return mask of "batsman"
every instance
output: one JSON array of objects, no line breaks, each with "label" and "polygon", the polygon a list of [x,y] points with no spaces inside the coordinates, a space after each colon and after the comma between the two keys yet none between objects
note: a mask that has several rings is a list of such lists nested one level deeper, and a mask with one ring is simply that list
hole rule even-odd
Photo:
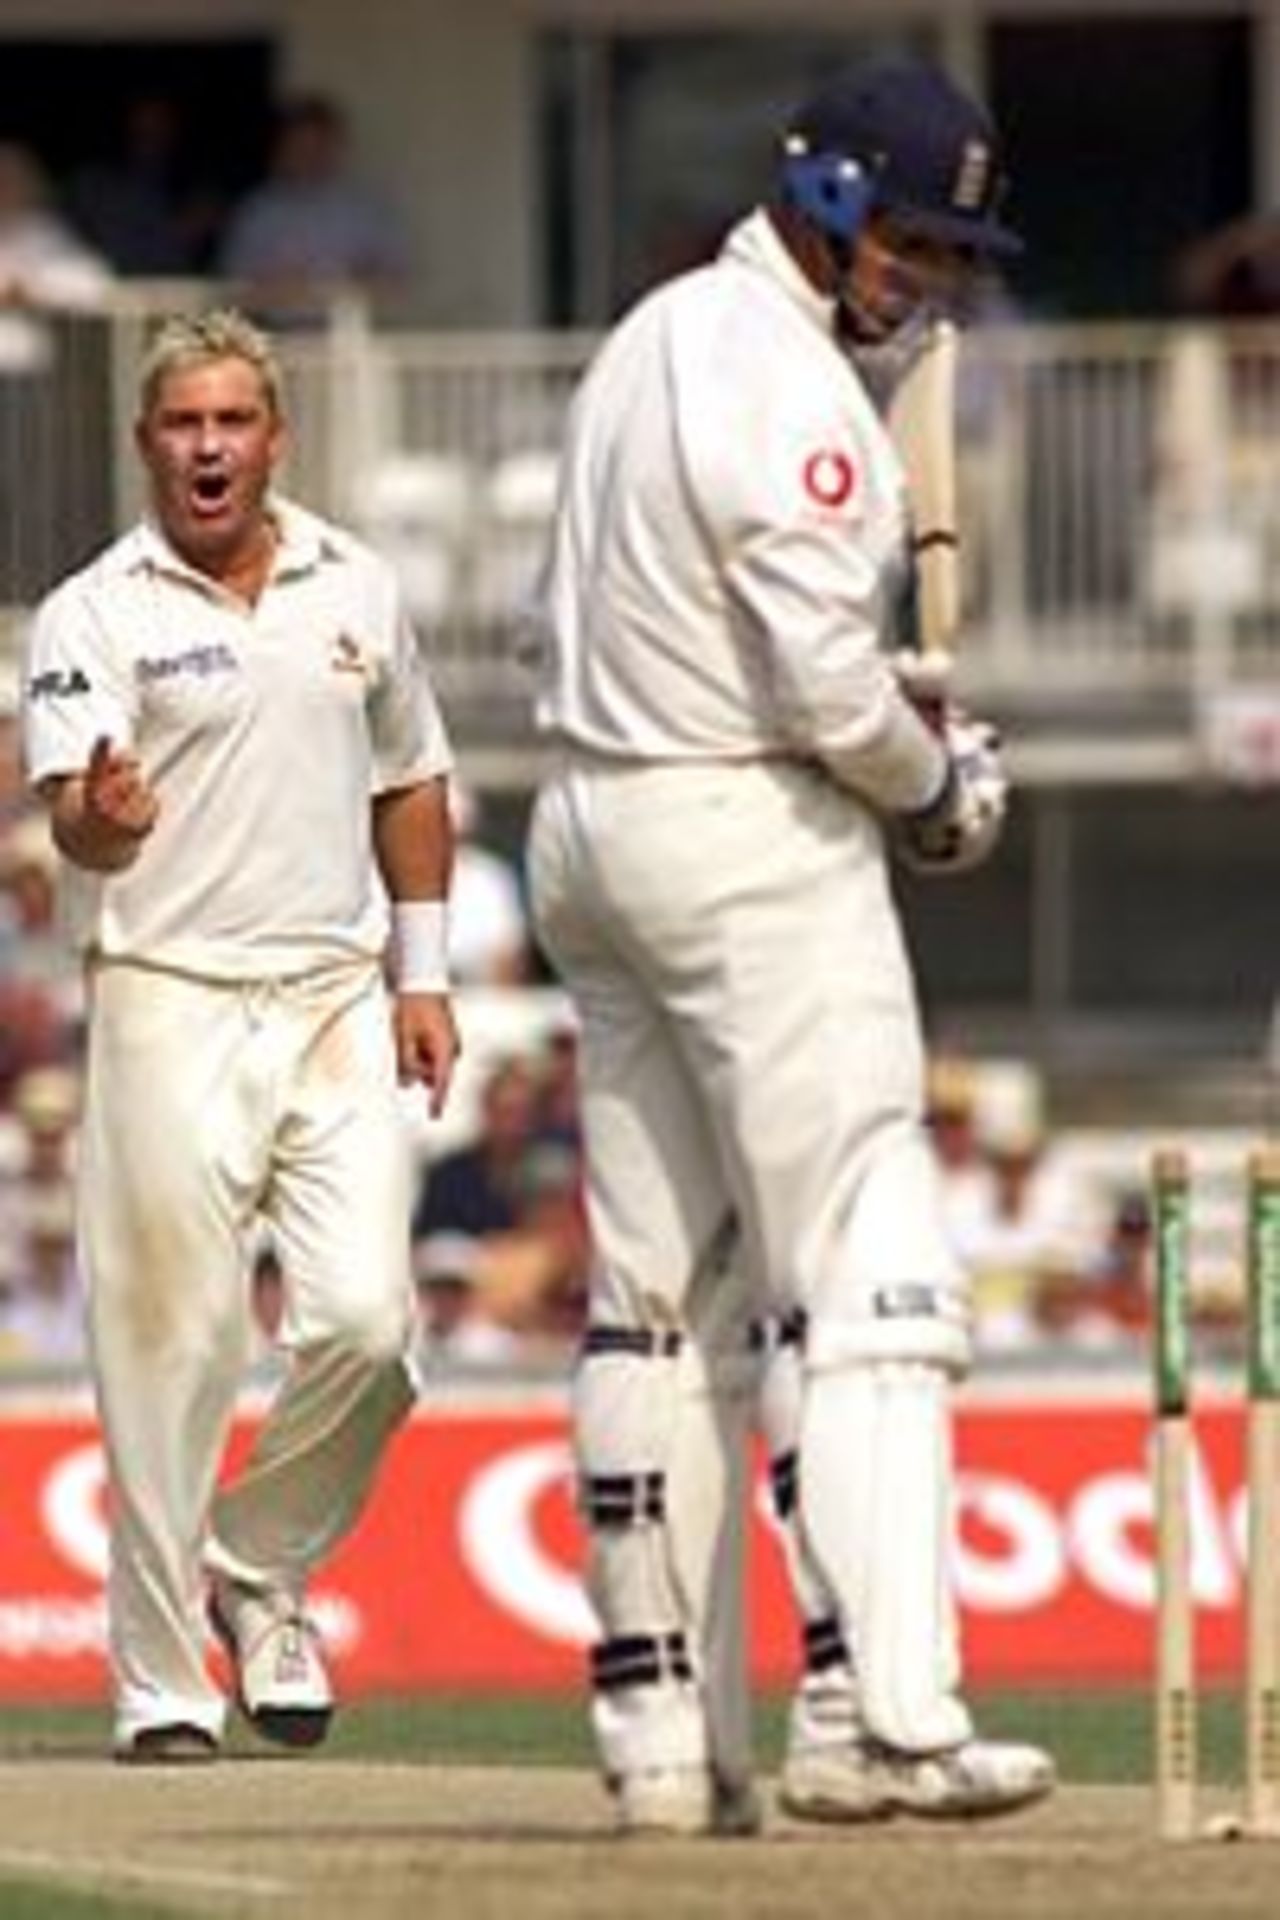
[{"label": "batsman", "polygon": [[601,1630],[591,1669],[593,1731],[621,1831],[748,1832],[757,1823],[740,1713],[714,1617],[736,1606],[724,1519],[739,1473],[747,1321],[777,1330],[790,1385],[774,1395],[770,1445],[792,1528],[796,1581],[812,1666],[794,1717],[783,1802],[797,1815],[854,1820],[900,1812],[947,1818],[1007,1812],[1050,1791],[1054,1767],[1038,1748],[979,1739],[962,1696],[950,1574],[950,1391],[970,1363],[969,1288],[943,1233],[923,1112],[923,1046],[916,991],[890,884],[891,858],[931,875],[960,874],[988,857],[1000,834],[1008,791],[994,735],[953,703],[944,672],[902,651],[913,538],[906,475],[858,356],[910,367],[941,317],[961,317],[981,271],[1020,244],[1001,218],[1002,171],[989,116],[935,67],[894,58],[837,77],[783,131],[772,194],[732,230],[714,261],[653,291],[607,337],[574,400],[539,607],[540,724],[553,751],[530,824],[530,874],[537,929],[580,1011],[590,1214],[601,1258],[575,1384],[574,1423],[590,1588]]}]

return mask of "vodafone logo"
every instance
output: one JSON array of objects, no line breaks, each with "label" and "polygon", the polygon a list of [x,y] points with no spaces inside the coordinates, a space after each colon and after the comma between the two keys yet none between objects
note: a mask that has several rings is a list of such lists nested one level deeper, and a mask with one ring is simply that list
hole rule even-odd
[{"label": "vodafone logo", "polygon": [[[573,1460],[567,1423],[485,1413],[480,1418],[415,1418],[388,1465],[369,1522],[323,1570],[312,1597],[327,1643],[345,1659],[344,1682],[354,1689],[581,1683],[582,1651],[598,1631],[583,1573],[585,1541],[574,1507]],[[1149,1663],[1154,1534],[1145,1409],[1072,1404],[1062,1407],[968,1409],[960,1421],[954,1565],[968,1668],[980,1679],[1137,1678]],[[0,1698],[58,1689],[59,1697],[100,1697],[106,1640],[102,1585],[108,1561],[106,1473],[101,1444],[73,1422],[62,1435],[11,1422],[4,1591],[0,1593]],[[1224,1676],[1238,1664],[1246,1544],[1241,1423],[1235,1406],[1206,1409],[1198,1423],[1191,1486],[1192,1579],[1207,1675]],[[794,1670],[795,1614],[779,1532],[761,1473],[750,1488],[752,1670],[784,1684]],[[421,1594],[439,1588],[441,1608],[424,1608]]]},{"label": "vodafone logo", "polygon": [[55,1464],[42,1488],[40,1508],[47,1535],[70,1566],[80,1573],[98,1581],[106,1579],[109,1555],[106,1513],[106,1463],[101,1445],[93,1443],[76,1448]]},{"label": "vodafone logo", "polygon": [[[1152,1498],[1149,1480],[1141,1470],[1122,1469],[1083,1479],[1062,1508],[1029,1482],[1009,1475],[969,1473],[960,1475],[955,1577],[961,1604],[975,1614],[1015,1615],[1050,1605],[1074,1582],[1127,1611],[1146,1613],[1153,1607]],[[570,1473],[568,1448],[556,1441],[509,1452],[479,1473],[466,1495],[459,1526],[463,1550],[473,1574],[495,1602],[540,1635],[580,1647],[594,1634],[593,1615],[577,1574],[551,1555],[539,1540],[535,1517],[540,1502]],[[1199,1605],[1226,1610],[1239,1603],[1245,1522],[1241,1492],[1221,1503],[1201,1460],[1196,1459],[1192,1488],[1193,1584]],[[767,1488],[762,1481],[753,1504],[757,1520],[771,1535],[779,1532]]]},{"label": "vodafone logo", "polygon": [[853,461],[842,450],[829,448],[816,451],[807,458],[802,469],[803,482],[806,493],[820,506],[830,509],[839,508],[846,504],[855,491],[857,476]]},{"label": "vodafone logo", "polygon": [[537,1537],[536,1512],[544,1496],[571,1477],[571,1454],[566,1443],[555,1441],[526,1447],[503,1455],[479,1473],[466,1492],[458,1522],[462,1551],[474,1576],[500,1606],[540,1635],[582,1647],[594,1638],[598,1628],[578,1575],[551,1558]]}]

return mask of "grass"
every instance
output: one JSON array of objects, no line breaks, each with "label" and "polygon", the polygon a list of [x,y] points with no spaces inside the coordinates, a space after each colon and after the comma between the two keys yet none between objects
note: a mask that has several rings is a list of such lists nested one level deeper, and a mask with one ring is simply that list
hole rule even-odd
[{"label": "grass", "polygon": [[0,1912],[6,1920],[174,1920],[174,1909],[139,1905],[132,1896],[125,1902],[88,1894],[77,1894],[0,1877]]},{"label": "grass", "polygon": [[[449,1695],[374,1697],[354,1702],[337,1720],[324,1752],[331,1757],[417,1764],[592,1765],[592,1756],[583,1703],[575,1696]],[[1064,1779],[1082,1784],[1138,1783],[1150,1776],[1151,1702],[1143,1691],[1000,1692],[974,1696],[978,1724],[989,1734],[1038,1741],[1053,1750]],[[0,1759],[62,1755],[93,1757],[106,1751],[109,1724],[104,1710],[49,1707],[0,1710]],[[1240,1774],[1239,1702],[1230,1691],[1205,1693],[1200,1703],[1203,1776],[1225,1784]],[[766,1696],[757,1707],[757,1741],[760,1764],[767,1770],[775,1765],[782,1746],[786,1701],[782,1696]],[[238,1726],[232,1731],[232,1748],[252,1749],[254,1737]]]}]

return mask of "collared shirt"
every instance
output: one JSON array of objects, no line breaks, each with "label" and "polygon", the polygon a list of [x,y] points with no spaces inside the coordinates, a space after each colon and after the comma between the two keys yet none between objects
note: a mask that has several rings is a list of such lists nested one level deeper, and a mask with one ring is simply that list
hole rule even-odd
[{"label": "collared shirt", "polygon": [[219,978],[279,978],[382,950],[386,914],[372,854],[372,796],[440,776],[452,763],[444,727],[391,569],[358,540],[286,501],[272,506],[280,535],[270,578],[252,607],[186,564],[146,520],[53,591],[36,611],[28,641],[23,690],[24,742],[30,781],[83,770],[95,739],[104,735],[136,753],[160,800],[159,817],[133,866],[106,876],[67,866],[68,902],[76,934],[88,952]]},{"label": "collared shirt", "polygon": [[899,462],[861,377],[836,342],[832,301],[812,288],[762,210],[736,226],[716,261],[659,288],[618,324],[589,370],[571,408],[558,511],[531,636],[540,655],[539,724],[572,747],[623,761],[730,760],[775,755],[820,759],[840,782],[891,810],[921,806],[938,791],[944,764],[940,744],[902,695],[887,654],[906,565],[906,491]]}]

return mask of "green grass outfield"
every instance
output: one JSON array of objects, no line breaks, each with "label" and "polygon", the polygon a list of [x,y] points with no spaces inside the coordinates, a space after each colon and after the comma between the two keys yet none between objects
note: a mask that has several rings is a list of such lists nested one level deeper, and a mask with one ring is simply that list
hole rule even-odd
[{"label": "green grass outfield", "polygon": [[[472,1695],[368,1698],[353,1702],[340,1714],[317,1764],[326,1757],[412,1762],[521,1765],[591,1765],[591,1753],[581,1700],[558,1694],[549,1696]],[[1136,1783],[1148,1777],[1152,1734],[1150,1696],[1144,1692],[1063,1690],[1050,1692],[996,1692],[974,1695],[975,1712],[982,1730],[994,1736],[1033,1739],[1052,1748],[1065,1780],[1081,1784]],[[48,1707],[0,1709],[0,1758],[65,1755],[91,1756],[105,1751],[110,1730],[105,1710]],[[1202,1766],[1205,1779],[1226,1783],[1240,1776],[1239,1700],[1230,1692],[1214,1692],[1201,1697]],[[757,1729],[759,1760],[765,1771],[775,1765],[781,1746],[785,1701],[781,1696],[761,1701]],[[255,1736],[238,1726],[232,1731],[231,1747],[252,1748]]]},{"label": "green grass outfield", "polygon": [[[324,1750],[311,1764],[325,1765],[325,1759],[513,1765],[591,1765],[582,1701],[561,1695],[545,1697],[468,1695],[363,1699],[352,1703],[341,1715]],[[1036,1739],[1053,1749],[1064,1780],[1080,1784],[1140,1783],[1150,1776],[1151,1701],[1144,1692],[994,1692],[974,1699],[980,1726],[991,1735]],[[0,1709],[0,1759],[90,1757],[105,1752],[109,1725],[105,1711],[80,1708]],[[73,1894],[0,1878],[0,1915],[5,1920],[161,1920],[173,1910]],[[1216,1692],[1201,1698],[1202,1778],[1224,1784],[1240,1778],[1241,1735],[1237,1696]],[[786,1701],[770,1697],[759,1703],[758,1750],[761,1767],[771,1771],[780,1753]],[[256,1744],[251,1734],[237,1726],[230,1746],[248,1751]]]}]

